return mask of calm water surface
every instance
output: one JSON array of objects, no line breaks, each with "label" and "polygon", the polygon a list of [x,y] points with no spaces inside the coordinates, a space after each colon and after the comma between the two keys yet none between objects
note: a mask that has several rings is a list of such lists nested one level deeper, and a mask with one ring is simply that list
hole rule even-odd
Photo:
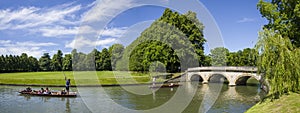
[{"label": "calm water surface", "polygon": [[[0,113],[39,113],[43,112],[62,113],[73,113],[102,112],[106,113],[111,112],[115,113],[120,112],[124,113],[127,110],[117,109],[118,108],[125,108],[131,110],[136,110],[136,112],[145,112],[142,110],[146,110],[156,108],[165,104],[176,95],[177,90],[179,91],[181,87],[184,87],[182,90],[187,93],[191,91],[190,88],[197,92],[193,95],[184,95],[179,98],[184,99],[188,96],[192,96],[192,99],[183,111],[173,111],[174,113],[179,112],[191,113],[204,112],[206,111],[212,113],[229,112],[240,113],[245,111],[258,102],[263,95],[258,86],[240,86],[230,87],[227,85],[220,86],[220,90],[216,90],[215,84],[198,84],[191,87],[186,87],[193,83],[186,83],[178,88],[171,88],[149,89],[148,86],[127,86],[124,88],[135,89],[143,89],[152,90],[151,94],[142,95],[133,93],[125,90],[121,87],[103,87],[103,90],[97,90],[100,88],[90,87],[85,87],[78,89],[73,88],[72,91],[80,91],[80,96],[76,98],[50,97],[45,97],[21,95],[16,92],[26,87],[6,86],[0,86]],[[172,110],[181,106],[179,101],[166,108]],[[211,95],[217,95],[216,101],[212,101],[215,99],[209,99]],[[60,90],[63,88],[50,88],[53,90]],[[39,89],[39,87],[33,87],[33,89]]]}]

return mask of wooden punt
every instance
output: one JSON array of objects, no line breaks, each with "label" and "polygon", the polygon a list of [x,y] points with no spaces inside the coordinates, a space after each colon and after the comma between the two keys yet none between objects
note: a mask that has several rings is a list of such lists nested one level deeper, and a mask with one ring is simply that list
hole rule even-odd
[{"label": "wooden punt", "polygon": [[55,97],[76,97],[77,95],[77,93],[75,92],[69,92],[69,94],[62,94],[59,92],[51,92],[51,94],[40,94],[37,92],[33,92],[21,91],[18,93],[23,94],[35,96],[40,96]]}]

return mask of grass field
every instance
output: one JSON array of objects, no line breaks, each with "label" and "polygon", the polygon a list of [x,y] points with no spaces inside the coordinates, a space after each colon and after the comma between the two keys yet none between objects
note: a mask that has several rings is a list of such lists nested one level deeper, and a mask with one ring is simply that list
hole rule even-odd
[{"label": "grass field", "polygon": [[71,84],[74,85],[92,85],[119,84],[131,84],[146,83],[150,83],[151,81],[151,74],[147,73],[125,72],[101,71],[94,72],[92,71],[84,71],[78,72],[74,71],[70,71],[68,72],[32,72],[10,73],[1,73],[0,76],[0,84],[17,84],[21,85],[23,84],[44,85],[63,85],[65,84],[64,75],[66,75],[66,77],[71,79]]},{"label": "grass field", "polygon": [[285,95],[281,97],[278,99],[272,101],[269,99],[267,99],[264,101],[255,105],[247,111],[245,112],[248,113],[300,113],[300,94],[298,93],[290,93],[289,95]]}]

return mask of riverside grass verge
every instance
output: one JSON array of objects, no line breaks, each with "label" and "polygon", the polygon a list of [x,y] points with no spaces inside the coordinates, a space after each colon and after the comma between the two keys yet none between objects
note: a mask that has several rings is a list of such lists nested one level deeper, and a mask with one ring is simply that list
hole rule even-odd
[{"label": "riverside grass verge", "polygon": [[[70,71],[65,72],[60,71],[56,72],[27,72],[5,73],[0,73],[0,84],[4,84],[19,85],[41,85],[48,86],[46,85],[53,86],[64,86],[65,82],[64,78],[64,74],[66,77],[71,79],[71,85],[74,86],[80,86],[107,85],[112,85],[133,84],[148,84],[152,82],[151,77],[154,73],[145,73],[133,72],[111,71],[80,71],[76,72]],[[165,80],[160,79],[156,82],[161,82]]]},{"label": "riverside grass verge", "polygon": [[292,93],[284,95],[278,99],[271,101],[271,99],[267,98],[263,101],[259,103],[258,103],[246,111],[245,113],[300,113],[300,93]]}]

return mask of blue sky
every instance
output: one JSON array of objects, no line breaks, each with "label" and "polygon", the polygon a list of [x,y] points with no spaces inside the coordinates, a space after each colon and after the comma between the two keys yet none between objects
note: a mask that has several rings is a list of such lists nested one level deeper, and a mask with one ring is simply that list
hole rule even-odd
[{"label": "blue sky", "polygon": [[[96,22],[100,20],[104,20],[112,14],[119,8],[123,8],[130,7],[133,3],[134,0],[118,1],[115,3],[110,1],[114,0],[103,0],[100,2],[92,0],[78,0],[74,1],[64,0],[53,0],[49,1],[43,0],[11,0],[7,1],[0,1],[0,54],[10,54],[19,55],[24,52],[31,56],[39,58],[44,53],[54,54],[57,50],[61,50],[65,53],[69,53],[74,48],[91,46],[96,47],[100,50],[115,43],[120,43],[127,45],[139,35],[139,33],[149,26],[152,21],[160,17],[164,11],[164,7],[150,5],[132,8],[119,13],[102,29],[93,29],[93,26],[99,25],[94,23],[84,24],[88,21]],[[219,28],[224,42],[224,46],[231,51],[237,51],[249,47],[253,47],[257,39],[259,30],[267,22],[260,14],[256,7],[257,0],[200,0],[214,18]],[[82,32],[87,33],[96,33],[101,37],[96,40],[90,40],[87,38],[81,37],[77,34]],[[205,53],[209,54],[209,48],[207,44],[205,46]],[[98,7],[98,14],[93,14],[93,9],[94,9]],[[159,0],[163,3],[168,3],[168,0]],[[186,1],[180,1],[176,3],[184,2]]]}]

